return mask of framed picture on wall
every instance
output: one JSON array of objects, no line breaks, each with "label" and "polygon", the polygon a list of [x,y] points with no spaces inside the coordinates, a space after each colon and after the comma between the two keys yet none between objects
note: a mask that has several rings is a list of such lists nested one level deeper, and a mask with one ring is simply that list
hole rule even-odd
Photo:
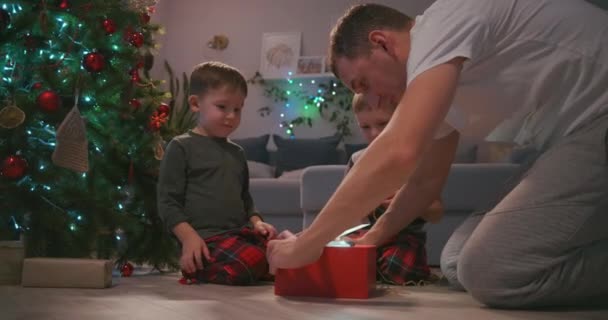
[{"label": "framed picture on wall", "polygon": [[302,56],[298,58],[297,70],[297,74],[322,74],[325,70],[325,60],[326,60],[325,56]]},{"label": "framed picture on wall", "polygon": [[271,33],[264,33],[262,39],[262,46],[260,72],[264,78],[282,78],[287,77],[289,72],[296,72],[298,60],[301,48],[301,32],[273,32]]}]

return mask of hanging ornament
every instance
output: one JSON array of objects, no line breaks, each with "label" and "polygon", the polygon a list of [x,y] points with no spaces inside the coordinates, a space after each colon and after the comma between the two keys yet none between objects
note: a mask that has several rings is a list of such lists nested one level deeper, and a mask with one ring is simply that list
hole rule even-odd
[{"label": "hanging ornament", "polygon": [[63,10],[66,10],[70,8],[71,6],[70,2],[67,0],[59,0],[58,3],[58,7]]},{"label": "hanging ornament", "polygon": [[37,90],[42,88],[42,84],[41,82],[37,82],[32,85],[32,89]]},{"label": "hanging ornament", "polygon": [[149,120],[149,129],[152,131],[158,131],[168,120],[168,115],[166,114],[160,114],[158,111],[154,111]]},{"label": "hanging ornament", "polygon": [[27,48],[28,52],[31,52],[37,49],[38,48],[42,38],[34,36],[30,34],[29,34],[25,36],[24,41],[24,46]]},{"label": "hanging ornament", "polygon": [[154,156],[156,160],[162,160],[164,156],[164,147],[165,143],[162,139],[158,139],[157,143],[155,144],[154,151]]},{"label": "hanging ornament", "polygon": [[136,83],[140,81],[140,78],[139,73],[137,69],[132,69],[129,73],[131,76],[131,81]]},{"label": "hanging ornament", "polygon": [[132,264],[128,262],[126,262],[126,263],[122,265],[120,269],[121,275],[123,277],[129,277],[133,274],[134,268]]},{"label": "hanging ornament", "polygon": [[129,102],[129,103],[134,110],[138,110],[141,106],[141,102],[139,100],[135,99],[131,99]]},{"label": "hanging ornament", "polygon": [[101,71],[102,71],[105,66],[105,60],[104,56],[100,53],[96,52],[92,52],[85,55],[82,62],[84,68],[88,71],[93,73],[97,73]]},{"label": "hanging ornament", "polygon": [[18,107],[14,105],[4,107],[0,111],[0,127],[8,129],[12,129],[17,127],[23,123],[26,117],[24,112]]},{"label": "hanging ornament", "polygon": [[[78,109],[77,104],[75,104],[71,111],[67,115],[58,128],[56,132],[56,146],[52,156],[53,163],[57,166],[69,169],[79,173],[87,172],[89,168],[88,161],[88,141],[86,135],[86,125]],[[78,93],[75,100],[78,101]]]},{"label": "hanging ornament", "polygon": [[22,178],[25,174],[29,165],[25,159],[18,155],[12,155],[4,159],[0,168],[0,175],[9,179],[16,180]]},{"label": "hanging ornament", "polygon": [[178,280],[179,283],[183,285],[187,285],[196,284],[198,283],[197,272],[191,273],[186,272],[185,270],[181,270],[182,277]]},{"label": "hanging ornament", "polygon": [[0,9],[0,32],[2,32],[6,30],[10,24],[10,15],[8,11],[4,9]]},{"label": "hanging ornament", "polygon": [[128,42],[132,45],[138,48],[142,46],[144,43],[144,37],[143,33],[139,32],[130,32],[128,36]]},{"label": "hanging ornament", "polygon": [[167,116],[168,117],[170,113],[171,110],[169,105],[165,104],[166,103],[161,103],[157,110],[159,114],[159,115],[163,115],[163,114]]},{"label": "hanging ornament", "polygon": [[58,110],[61,104],[60,97],[55,92],[50,90],[43,91],[38,97],[37,101],[39,108],[46,112],[53,112]]},{"label": "hanging ornament", "polygon": [[146,24],[150,22],[151,18],[151,16],[146,12],[145,12],[141,14],[141,19],[143,24]]},{"label": "hanging ornament", "polygon": [[157,0],[122,0],[123,6],[125,8],[129,10],[141,12],[147,10],[148,7],[155,6],[157,2]]},{"label": "hanging ornament", "polygon": [[116,32],[116,25],[114,21],[110,19],[107,18],[102,20],[102,26],[106,33],[106,34],[110,35]]}]

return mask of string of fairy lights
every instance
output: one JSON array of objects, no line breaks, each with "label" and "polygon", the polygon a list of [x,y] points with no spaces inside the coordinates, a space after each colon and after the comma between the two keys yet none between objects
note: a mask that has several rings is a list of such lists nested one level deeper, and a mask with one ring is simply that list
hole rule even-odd
[{"label": "string of fairy lights", "polygon": [[[280,114],[280,121],[278,125],[291,139],[295,138],[295,132],[294,127],[304,119],[309,119],[314,120],[319,118],[320,114],[318,110],[325,101],[324,95],[326,93],[324,89],[316,86],[322,83],[315,79],[305,80],[300,78],[291,71],[289,71],[285,79],[287,84],[283,89],[283,93],[287,97],[287,101],[283,105]],[[336,91],[332,90],[331,94],[336,96]],[[334,81],[331,86],[338,87]],[[309,86],[315,86],[317,87],[313,89]],[[315,92],[311,94],[312,90]]]}]

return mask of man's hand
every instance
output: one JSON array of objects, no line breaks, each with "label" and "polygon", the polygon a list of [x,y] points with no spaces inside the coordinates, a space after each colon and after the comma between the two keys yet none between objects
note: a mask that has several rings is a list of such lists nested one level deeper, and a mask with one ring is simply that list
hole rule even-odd
[{"label": "man's hand", "polygon": [[269,241],[267,248],[267,258],[270,268],[270,273],[274,274],[278,268],[295,268],[304,266],[314,262],[321,256],[324,247],[318,248],[308,245],[303,247],[299,245],[303,241],[287,230],[280,233],[276,240]]},{"label": "man's hand", "polygon": [[379,247],[382,243],[379,243],[380,239],[377,232],[372,229],[371,229],[361,236],[359,237],[343,237],[345,241],[353,243],[355,245],[371,245]]},{"label": "man's hand", "polygon": [[253,224],[254,230],[255,233],[263,236],[267,239],[274,239],[277,235],[277,231],[274,226],[265,222],[261,221],[258,221]]},{"label": "man's hand", "polygon": [[203,269],[202,254],[208,261],[212,260],[207,246],[205,242],[198,234],[194,234],[187,237],[182,243],[182,254],[180,260],[180,265],[182,270],[190,274],[194,273],[198,270]]}]

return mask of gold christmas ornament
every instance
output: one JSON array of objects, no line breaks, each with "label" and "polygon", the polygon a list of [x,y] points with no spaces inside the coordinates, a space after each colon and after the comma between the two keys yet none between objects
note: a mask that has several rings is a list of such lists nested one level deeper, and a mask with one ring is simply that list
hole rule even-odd
[{"label": "gold christmas ornament", "polygon": [[0,127],[8,129],[12,129],[17,127],[23,123],[26,117],[24,112],[18,107],[14,105],[10,105],[5,107],[0,110]]},{"label": "gold christmas ornament", "polygon": [[56,132],[56,147],[52,155],[52,160],[55,165],[81,173],[87,172],[89,168],[88,163],[88,141],[86,135],[86,129],[84,119],[82,118],[77,106],[75,105],[65,118],[59,127]]},{"label": "gold christmas ornament", "polygon": [[161,161],[164,155],[164,144],[161,138],[157,141],[157,143],[154,148],[154,155],[155,159]]}]

